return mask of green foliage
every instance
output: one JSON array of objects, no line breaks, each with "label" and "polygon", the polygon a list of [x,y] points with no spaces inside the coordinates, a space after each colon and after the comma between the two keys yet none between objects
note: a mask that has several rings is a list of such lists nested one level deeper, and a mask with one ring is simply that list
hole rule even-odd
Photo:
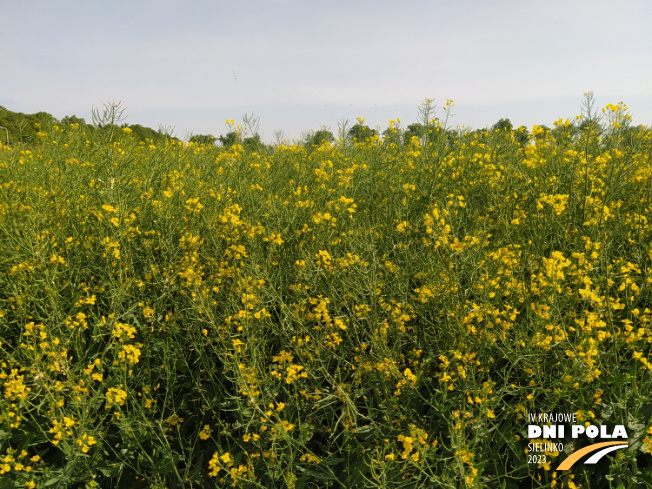
[{"label": "green foliage", "polygon": [[[8,130],[9,144],[20,143],[34,143],[37,139],[37,133],[41,130],[46,130],[57,123],[56,118],[45,112],[39,112],[35,114],[26,114],[19,112],[13,112],[5,108],[0,106],[0,126],[4,127]],[[1,131],[0,140],[6,144],[5,131]]]},{"label": "green foliage", "polygon": [[244,148],[252,152],[258,152],[263,151],[267,148],[262,142],[259,134],[254,134],[253,136],[245,137],[242,143]]},{"label": "green foliage", "polygon": [[206,134],[208,135],[194,135],[190,137],[189,142],[191,142],[197,144],[202,144],[213,145],[215,141],[215,137],[210,134]]},{"label": "green foliage", "polygon": [[384,130],[382,134],[383,138],[383,144],[388,145],[393,145],[398,148],[403,144],[404,131],[396,121],[390,121],[390,125]]},{"label": "green foliage", "polygon": [[173,137],[170,135],[139,124],[125,124],[121,127],[127,127],[133,131],[132,137],[142,142],[163,143],[166,141],[171,140],[178,141],[178,139]]},{"label": "green foliage", "polygon": [[529,143],[530,139],[530,134],[526,126],[520,126],[516,129],[515,134],[515,138],[518,143],[522,146],[524,146]]},{"label": "green foliage", "polygon": [[510,119],[506,118],[502,118],[504,119],[501,119],[492,126],[492,131],[512,131],[513,127],[512,123],[511,123]]},{"label": "green foliage", "polygon": [[330,130],[324,128],[317,131],[306,136],[305,140],[305,144],[310,147],[318,147],[322,145],[327,142],[331,143],[335,141],[335,138],[333,134]]},{"label": "green foliage", "polygon": [[[133,132],[133,136],[140,141],[163,142],[169,137],[148,127],[137,124],[123,124],[119,126],[108,121],[99,121],[94,125],[88,125],[85,120],[74,115],[63,117],[60,122],[50,114],[45,112],[39,112],[35,114],[26,114],[19,112],[13,112],[0,106],[0,126],[7,128],[10,145],[18,143],[25,144],[38,144],[37,133],[50,131],[56,125],[66,126],[77,125],[91,137],[100,138],[106,141],[115,141],[121,129],[128,128]],[[0,130],[0,141],[6,144],[5,130]],[[96,113],[96,117],[101,116],[100,112]]]},{"label": "green foliage", "polygon": [[232,147],[235,144],[241,144],[241,139],[240,134],[236,131],[232,131],[224,135],[220,135],[218,138],[223,147],[228,148]]},{"label": "green foliage", "polygon": [[61,120],[61,124],[66,125],[68,125],[77,124],[81,126],[85,126],[86,124],[85,120],[82,118],[77,117],[76,115],[71,115],[73,116],[64,116]]},{"label": "green foliage", "polygon": [[350,128],[347,134],[349,138],[358,142],[364,142],[379,134],[375,129],[372,129],[368,126],[359,122]]},{"label": "green foliage", "polygon": [[[0,148],[0,487],[138,487],[419,488],[570,487],[635,489],[651,483],[652,420],[652,230],[648,217],[652,211],[652,131],[626,125],[622,105],[610,107],[604,137],[562,120],[550,131],[534,126],[532,145],[517,139],[522,130],[454,133],[432,115],[427,102],[418,137],[401,146],[372,137],[352,144],[343,125],[338,142],[313,148],[301,143],[261,151],[257,131],[233,131],[235,142],[225,147],[166,140],[142,145],[134,126],[55,124],[32,145]],[[590,466],[579,464],[566,474],[555,470],[576,446],[547,454],[547,464],[528,463],[527,413],[577,413],[584,423],[626,426],[631,447]]]},{"label": "green foliage", "polygon": [[409,143],[412,138],[416,137],[418,141],[422,141],[425,136],[426,132],[426,128],[423,124],[419,123],[413,123],[408,125],[403,135],[404,144]]}]

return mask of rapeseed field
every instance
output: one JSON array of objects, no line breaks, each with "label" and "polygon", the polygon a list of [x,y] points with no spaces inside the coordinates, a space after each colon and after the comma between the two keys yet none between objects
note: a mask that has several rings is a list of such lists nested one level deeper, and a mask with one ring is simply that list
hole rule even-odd
[{"label": "rapeseed field", "polygon": [[[40,128],[35,144],[0,147],[0,488],[187,487],[298,488],[503,488],[652,487],[652,131],[630,126],[625,104],[609,104],[599,124],[588,114],[555,123],[554,129],[453,131],[434,119],[425,121],[423,135],[404,140],[399,122],[392,120],[384,137],[341,138],[315,146],[297,143],[250,149],[170,141],[158,144],[133,140],[127,127],[104,139],[76,124]],[[590,439],[528,440],[529,413],[574,413],[579,424],[626,428],[628,446],[593,465],[579,463],[564,472],[555,468]],[[529,443],[563,442],[563,450],[545,449],[533,458]]]}]

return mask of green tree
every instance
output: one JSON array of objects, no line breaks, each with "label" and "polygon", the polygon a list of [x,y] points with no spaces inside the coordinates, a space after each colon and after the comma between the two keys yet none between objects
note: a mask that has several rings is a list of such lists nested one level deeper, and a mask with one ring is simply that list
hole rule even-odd
[{"label": "green tree", "polygon": [[333,134],[330,130],[324,128],[317,131],[313,133],[308,134],[305,139],[306,146],[313,147],[318,147],[327,142],[334,142],[335,138]]},{"label": "green tree", "polygon": [[350,128],[348,132],[348,137],[359,142],[365,141],[377,135],[379,133],[374,129],[372,129],[367,126],[359,122]]},{"label": "green tree", "polygon": [[260,134],[255,134],[244,139],[242,143],[244,148],[249,151],[255,151],[259,152],[265,149],[265,145],[261,140]]},{"label": "green tree", "polygon": [[550,134],[551,130],[547,125],[542,125],[538,126],[540,130],[534,137],[538,140],[542,140],[544,139]]},{"label": "green tree", "polygon": [[79,124],[80,127],[85,125],[86,123],[84,119],[80,118],[75,115],[70,115],[72,116],[66,116],[61,119],[61,124],[66,125]]},{"label": "green tree", "polygon": [[239,133],[235,131],[231,131],[224,135],[219,135],[218,139],[224,148],[229,148],[235,144],[241,144],[241,138]]},{"label": "green tree", "polygon": [[413,137],[417,137],[421,141],[423,140],[426,133],[426,128],[424,124],[418,123],[413,123],[408,125],[403,135],[403,140],[405,144],[409,143]]},{"label": "green tree", "polygon": [[493,125],[491,129],[494,131],[498,130],[502,132],[503,131],[511,131],[513,130],[513,126],[509,118],[503,118]]},{"label": "green tree", "polygon": [[189,142],[197,144],[200,144],[213,145],[215,141],[215,137],[214,136],[210,134],[205,134],[207,135],[194,135],[190,137]]},{"label": "green tree", "polygon": [[518,143],[522,146],[524,146],[528,144],[530,140],[530,134],[527,128],[527,127],[522,125],[517,128],[515,132],[515,138]]},{"label": "green tree", "polygon": [[58,123],[57,119],[49,113],[41,111],[35,114],[34,113],[34,117],[37,121],[42,127],[50,127],[53,125]]},{"label": "green tree", "polygon": [[394,126],[390,126],[383,131],[382,135],[384,144],[394,144],[397,146],[401,146],[403,139],[404,131],[399,128]]},{"label": "green tree", "polygon": [[159,142],[163,143],[172,137],[161,132],[148,127],[143,126],[139,124],[132,124],[128,126],[132,131],[132,137],[140,141],[144,142],[148,140],[155,142]]},{"label": "green tree", "polygon": [[[3,107],[0,107],[0,126],[6,128],[10,145],[12,142],[27,143],[33,143],[36,139],[36,133],[40,130],[47,130],[58,121],[50,114],[45,112],[41,112],[34,114],[26,114],[19,112],[13,112]],[[3,135],[6,142],[6,134]]]}]

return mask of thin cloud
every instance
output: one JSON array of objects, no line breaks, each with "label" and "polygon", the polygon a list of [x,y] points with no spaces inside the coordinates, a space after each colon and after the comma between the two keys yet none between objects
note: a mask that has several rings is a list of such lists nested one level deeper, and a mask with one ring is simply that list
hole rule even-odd
[{"label": "thin cloud", "polygon": [[108,5],[94,2],[15,2],[4,6],[0,22],[0,41],[3,46],[3,78],[0,104],[22,112],[48,111],[59,117],[72,113],[89,118],[91,106],[110,100],[121,100],[129,107],[130,123],[152,124],[153,120],[195,133],[219,133],[223,119],[253,112],[261,114],[261,128],[269,135],[279,128],[296,138],[300,132],[356,115],[366,116],[370,125],[386,126],[387,118],[406,117],[415,120],[417,106],[427,95],[442,104],[448,97],[457,100],[457,123],[482,128],[503,117],[550,124],[550,110],[558,111],[557,118],[575,113],[584,92],[592,89],[604,104],[623,100],[630,105],[636,123],[652,123],[651,63],[646,63],[652,44],[646,22],[652,13],[650,1],[553,1],[549,2],[495,1],[438,2],[411,0],[399,3],[386,1],[335,1],[324,4],[294,0],[226,2],[192,1],[182,4],[168,0],[133,2],[121,0]]}]

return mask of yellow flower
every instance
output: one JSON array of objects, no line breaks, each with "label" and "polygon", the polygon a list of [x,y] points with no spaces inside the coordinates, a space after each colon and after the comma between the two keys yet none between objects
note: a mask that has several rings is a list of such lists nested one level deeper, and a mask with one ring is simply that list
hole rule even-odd
[{"label": "yellow flower", "polygon": [[260,439],[260,435],[254,433],[252,434],[246,433],[248,434],[243,435],[243,441],[248,442],[253,439],[254,442],[259,440]]},{"label": "yellow flower", "polygon": [[200,439],[205,440],[209,439],[212,431],[209,425],[205,425],[202,430],[199,434]]},{"label": "yellow flower", "polygon": [[307,378],[308,374],[304,371],[301,371],[305,368],[302,366],[293,364],[285,368],[287,373],[286,382],[287,384],[291,384],[295,380],[301,378]]},{"label": "yellow flower", "polygon": [[134,364],[139,362],[139,358],[141,354],[140,349],[132,345],[123,345],[122,350],[118,354],[118,358],[123,361],[125,361],[129,364]]},{"label": "yellow flower", "polygon": [[311,454],[307,453],[308,454],[305,454],[300,457],[300,461],[302,461],[310,463],[314,463],[318,464],[321,462],[319,458]]},{"label": "yellow flower", "polygon": [[107,390],[106,396],[106,400],[108,404],[105,409],[109,409],[109,405],[115,404],[116,405],[123,406],[127,397],[127,392],[120,388],[116,388],[112,387]]}]

